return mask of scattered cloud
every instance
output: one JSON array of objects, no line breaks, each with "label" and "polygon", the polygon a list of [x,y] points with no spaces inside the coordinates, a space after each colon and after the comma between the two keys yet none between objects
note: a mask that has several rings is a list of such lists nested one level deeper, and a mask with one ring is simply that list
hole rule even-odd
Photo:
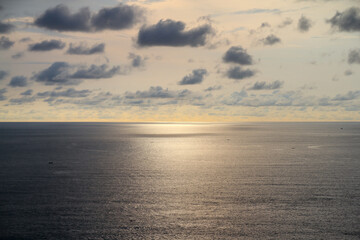
[{"label": "scattered cloud", "polygon": [[349,91],[348,93],[344,94],[339,94],[335,96],[332,100],[335,101],[346,101],[353,100],[359,98],[360,98],[360,91]]},{"label": "scattered cloud", "polygon": [[203,83],[202,82],[206,74],[208,73],[206,69],[196,69],[192,71],[193,72],[184,77],[183,78],[179,83],[178,81],[178,85],[191,85]]},{"label": "scattered cloud", "polygon": [[213,29],[210,24],[205,24],[201,26],[187,30],[185,30],[185,23],[178,21],[174,21],[170,19],[165,20],[160,20],[157,24],[149,26],[142,26],[138,34],[137,43],[140,46],[174,46],[172,47],[187,46],[196,47],[205,45],[208,37],[214,33]]},{"label": "scattered cloud", "polygon": [[267,22],[263,22],[260,26],[260,28],[272,27],[271,26],[268,22]]},{"label": "scattered cloud", "polygon": [[243,15],[251,14],[268,13],[277,13],[282,12],[278,9],[263,9],[255,8],[253,9],[245,10],[233,12],[232,14]]},{"label": "scattered cloud", "polygon": [[0,39],[0,50],[6,50],[13,46],[15,42],[10,40],[9,38],[2,36]]},{"label": "scattered cloud", "polygon": [[96,44],[90,47],[88,47],[86,43],[81,43],[77,45],[70,43],[69,49],[67,51],[68,54],[85,55],[90,55],[99,53],[103,53],[105,48],[105,44],[104,43]]},{"label": "scattered cloud", "polygon": [[144,19],[144,10],[136,6],[130,6],[121,4],[113,8],[102,8],[96,13],[91,13],[89,8],[82,8],[76,13],[71,13],[70,9],[65,4],[60,4],[53,8],[46,10],[42,15],[35,19],[34,23],[36,26],[58,31],[74,31],[87,32],[102,31],[107,29],[116,30],[127,29],[132,27]]},{"label": "scattered cloud", "polygon": [[293,22],[294,21],[290,18],[286,18],[283,22],[278,25],[279,28],[283,28],[287,26],[292,24]]},{"label": "scattered cloud", "polygon": [[50,97],[53,101],[53,99],[61,97],[72,98],[80,98],[87,97],[93,92],[89,90],[76,90],[73,88],[69,88],[69,89],[61,91],[49,91],[41,92],[37,93],[37,96],[40,97]]},{"label": "scattered cloud", "polygon": [[29,37],[24,37],[26,38],[22,38],[18,41],[21,42],[28,42],[33,40]]},{"label": "scattered cloud", "polygon": [[251,65],[253,64],[253,60],[251,56],[247,53],[247,51],[240,46],[232,46],[225,54],[223,57],[223,61],[226,63],[235,63],[243,65]]},{"label": "scattered cloud", "polygon": [[8,23],[4,23],[0,21],[0,34],[10,33],[15,27],[14,25]]},{"label": "scattered cloud", "polygon": [[299,19],[297,27],[300,32],[307,32],[312,26],[312,21],[304,16],[300,16],[302,17]]},{"label": "scattered cloud", "polygon": [[351,64],[360,64],[360,48],[358,49],[354,49],[350,50],[349,54],[348,55],[348,63]]},{"label": "scattered cloud", "polygon": [[38,43],[30,44],[28,48],[29,51],[47,51],[56,50],[60,50],[64,48],[66,44],[63,42],[59,40],[46,40]]},{"label": "scattered cloud", "polygon": [[27,78],[23,76],[16,76],[12,78],[9,84],[10,87],[23,87],[27,86]]},{"label": "scattered cloud", "polygon": [[229,78],[232,79],[239,80],[252,77],[253,76],[256,74],[256,71],[249,69],[242,69],[242,67],[238,66],[234,66],[232,67],[231,67],[227,70],[225,75]]},{"label": "scattered cloud", "polygon": [[273,90],[282,88],[284,84],[284,82],[276,80],[276,81],[270,83],[264,82],[266,81],[257,82],[251,87],[247,89],[249,90]]},{"label": "scattered cloud", "polygon": [[260,40],[264,45],[273,45],[277,43],[280,43],[281,41],[281,39],[273,34],[268,35],[267,37]]},{"label": "scattered cloud", "polygon": [[20,94],[20,95],[27,96],[29,96],[33,94],[33,90],[31,89],[29,89],[21,93]]},{"label": "scattered cloud", "polygon": [[24,56],[24,52],[19,52],[11,56],[13,59],[18,59],[23,57]]},{"label": "scattered cloud", "polygon": [[115,66],[108,70],[107,70],[109,66],[106,64],[102,64],[104,65],[92,65],[88,68],[80,67],[75,73],[70,76],[71,78],[80,79],[93,79],[110,78],[114,76],[115,75],[120,73],[120,66]]},{"label": "scattered cloud", "polygon": [[1,70],[0,71],[0,80],[2,80],[8,76],[8,72]]},{"label": "scattered cloud", "polygon": [[7,99],[4,95],[7,91],[7,89],[6,88],[2,88],[1,90],[0,88],[0,101],[3,101]]},{"label": "scattered cloud", "polygon": [[145,63],[147,59],[147,57],[143,57],[139,55],[133,53],[129,53],[128,58],[129,59],[131,60],[131,66],[135,68],[140,68],[145,66]]},{"label": "scattered cloud", "polygon": [[220,85],[214,85],[216,86],[212,86],[205,89],[204,91],[207,92],[215,91],[223,89],[222,88],[222,86]]},{"label": "scattered cloud", "polygon": [[331,24],[332,28],[342,31],[349,32],[360,31],[360,8],[358,7],[352,7],[342,12],[338,12],[330,19],[326,21]]},{"label": "scattered cloud", "polygon": [[353,74],[353,72],[349,69],[345,71],[344,74],[345,76],[349,76]]}]

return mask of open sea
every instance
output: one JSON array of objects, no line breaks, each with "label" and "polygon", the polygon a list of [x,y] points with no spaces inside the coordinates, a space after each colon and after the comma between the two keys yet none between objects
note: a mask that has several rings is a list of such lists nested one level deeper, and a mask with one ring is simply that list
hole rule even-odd
[{"label": "open sea", "polygon": [[22,240],[57,239],[230,239],[360,239],[360,123],[249,123],[227,124],[93,123],[0,123],[0,239]]}]

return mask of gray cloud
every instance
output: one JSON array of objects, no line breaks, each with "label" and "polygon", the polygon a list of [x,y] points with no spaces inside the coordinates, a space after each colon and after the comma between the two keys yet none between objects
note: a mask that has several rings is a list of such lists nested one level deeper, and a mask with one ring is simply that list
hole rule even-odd
[{"label": "gray cloud", "polygon": [[27,86],[27,78],[23,76],[16,76],[12,78],[9,84],[9,86],[14,87],[23,87]]},{"label": "gray cloud", "polygon": [[226,76],[231,79],[239,80],[252,77],[253,76],[256,74],[256,71],[249,69],[245,69],[244,71],[241,67],[237,66],[234,66],[229,68],[226,73]]},{"label": "gray cloud", "polygon": [[273,34],[268,35],[266,38],[259,40],[265,45],[273,45],[277,43],[280,43],[281,41],[282,40]]},{"label": "gray cloud", "polygon": [[8,73],[6,71],[0,70],[0,80],[1,80],[8,76]]},{"label": "gray cloud", "polygon": [[144,17],[144,10],[136,6],[130,6],[122,4],[118,6],[113,8],[105,8],[101,9],[98,13],[93,16],[91,22],[96,31],[100,31],[106,29],[118,30],[123,29],[127,29],[132,27],[139,22],[143,21]]},{"label": "gray cloud", "polygon": [[144,58],[141,56],[133,53],[129,53],[128,59],[132,60],[131,61],[131,66],[136,68],[140,67],[144,67],[145,65],[145,63],[147,59],[146,57]]},{"label": "gray cloud", "polygon": [[247,53],[247,51],[240,46],[232,46],[225,54],[223,57],[223,61],[227,63],[235,63],[243,65],[251,65],[253,64],[253,60],[251,56]]},{"label": "gray cloud", "polygon": [[93,92],[89,90],[76,90],[73,88],[69,88],[69,89],[61,91],[51,91],[41,92],[37,93],[37,96],[40,97],[48,97],[52,98],[52,99],[61,97],[72,98],[80,98],[87,97]]},{"label": "gray cloud", "polygon": [[97,66],[98,65],[92,65],[88,68],[84,68],[78,69],[75,73],[70,76],[71,78],[80,79],[93,79],[110,78],[114,76],[115,75],[120,73],[120,66],[115,66],[112,68],[108,70],[107,69],[109,66],[106,64],[105,64]]},{"label": "gray cloud", "polygon": [[90,47],[86,47],[88,46],[84,43],[79,43],[81,44],[77,45],[71,43],[68,50],[67,51],[68,54],[84,55],[88,55],[100,53],[103,53],[105,48],[105,44],[104,43],[96,44]]},{"label": "gray cloud", "polygon": [[351,64],[355,64],[353,63],[360,64],[360,49],[353,49],[352,51],[351,49],[348,55],[348,63]]},{"label": "gray cloud", "polygon": [[125,73],[120,71],[120,66],[115,66],[108,70],[109,66],[107,64],[99,65],[92,65],[89,67],[81,66],[77,66],[71,65],[65,62],[55,62],[48,68],[33,75],[32,79],[33,79],[39,82],[42,82],[46,85],[76,85],[82,82],[82,79],[93,79],[110,78],[117,74],[123,74]]},{"label": "gray cloud", "polygon": [[32,97],[24,96],[25,97],[18,98],[14,98],[9,100],[9,102],[13,105],[20,105],[28,103],[31,103],[37,100],[37,98],[33,96]]},{"label": "gray cloud", "polygon": [[19,42],[27,42],[32,41],[32,39],[28,37],[26,37],[21,39],[20,38]]},{"label": "gray cloud", "polygon": [[2,88],[1,90],[0,88],[0,101],[6,100],[6,97],[4,95],[7,91],[7,89],[6,88]]},{"label": "gray cloud", "polygon": [[206,74],[207,74],[207,70],[205,69],[196,69],[192,71],[192,73],[184,77],[183,78],[179,83],[178,81],[178,85],[187,85],[200,84],[203,80]]},{"label": "gray cloud", "polygon": [[167,89],[163,89],[162,87],[158,86],[154,87],[150,87],[148,91],[136,91],[135,93],[127,92],[125,94],[125,98],[129,99],[154,98],[174,98],[178,95],[176,93]]},{"label": "gray cloud", "polygon": [[0,21],[0,34],[3,34],[11,32],[15,27],[14,25],[8,23],[4,23]]},{"label": "gray cloud", "polygon": [[310,19],[306,18],[305,16],[301,16],[301,17],[298,22],[298,26],[297,27],[300,32],[306,32],[312,27],[312,23]]},{"label": "gray cloud", "polygon": [[345,76],[349,76],[353,74],[353,72],[349,69],[345,71],[344,74]]},{"label": "gray cloud", "polygon": [[6,50],[13,46],[15,42],[10,40],[9,38],[2,36],[0,39],[0,50]]},{"label": "gray cloud", "polygon": [[287,26],[292,24],[293,22],[294,21],[290,18],[286,18],[282,23],[278,25],[279,28],[283,28]]},{"label": "gray cloud", "polygon": [[19,52],[11,56],[13,59],[18,59],[24,56],[24,53],[23,52]]},{"label": "gray cloud", "polygon": [[349,8],[343,12],[338,12],[329,20],[326,22],[330,23],[332,27],[340,31],[352,32],[356,31],[360,31],[360,8],[356,7],[353,7]]},{"label": "gray cloud", "polygon": [[28,50],[31,51],[47,51],[63,49],[64,48],[66,44],[63,42],[59,40],[47,40],[37,43],[31,44],[28,46]]},{"label": "gray cloud", "polygon": [[137,43],[140,46],[172,46],[176,47],[183,46],[187,46],[196,47],[205,45],[207,41],[208,36],[214,33],[211,25],[207,24],[185,31],[185,23],[178,21],[174,21],[170,19],[165,20],[160,20],[157,24],[150,26],[143,26],[140,30],[138,34]]},{"label": "gray cloud", "polygon": [[284,83],[285,82],[279,81],[278,80],[271,83],[266,83],[265,81],[257,82],[251,87],[247,89],[249,90],[273,90],[282,88],[282,87]]},{"label": "gray cloud", "polygon": [[20,94],[20,95],[27,96],[28,96],[32,95],[33,91],[32,89],[29,89],[21,93]]},{"label": "gray cloud", "polygon": [[360,98],[360,91],[349,91],[348,93],[344,94],[339,94],[335,96],[332,100],[335,101],[348,101],[353,100],[359,98]]},{"label": "gray cloud", "polygon": [[204,91],[207,92],[215,91],[223,89],[222,88],[222,86],[220,85],[214,85],[216,86],[212,86],[205,89]]},{"label": "gray cloud", "polygon": [[271,27],[271,25],[267,22],[263,22],[260,27],[260,28]]},{"label": "gray cloud", "polygon": [[71,13],[70,9],[65,5],[61,4],[47,10],[35,20],[34,24],[40,27],[60,31],[77,31],[86,32],[101,31],[107,29],[117,30],[130,28],[144,19],[144,10],[135,6],[130,6],[122,4],[113,8],[104,8],[99,10],[99,12],[92,14],[88,8],[82,8],[76,13]]}]

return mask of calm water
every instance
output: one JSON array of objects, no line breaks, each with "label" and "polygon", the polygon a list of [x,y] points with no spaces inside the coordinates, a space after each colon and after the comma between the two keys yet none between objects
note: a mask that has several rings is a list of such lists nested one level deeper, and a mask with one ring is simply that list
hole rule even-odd
[{"label": "calm water", "polygon": [[360,123],[280,123],[216,124],[104,124],[82,123],[0,123],[0,239],[360,239]]}]

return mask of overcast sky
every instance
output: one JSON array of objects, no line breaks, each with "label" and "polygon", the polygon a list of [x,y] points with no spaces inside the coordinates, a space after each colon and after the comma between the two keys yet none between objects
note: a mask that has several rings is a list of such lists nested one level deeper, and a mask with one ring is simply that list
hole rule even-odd
[{"label": "overcast sky", "polygon": [[83,0],[0,0],[0,121],[232,121],[360,121],[360,0],[223,0],[122,0],[87,1]]}]

